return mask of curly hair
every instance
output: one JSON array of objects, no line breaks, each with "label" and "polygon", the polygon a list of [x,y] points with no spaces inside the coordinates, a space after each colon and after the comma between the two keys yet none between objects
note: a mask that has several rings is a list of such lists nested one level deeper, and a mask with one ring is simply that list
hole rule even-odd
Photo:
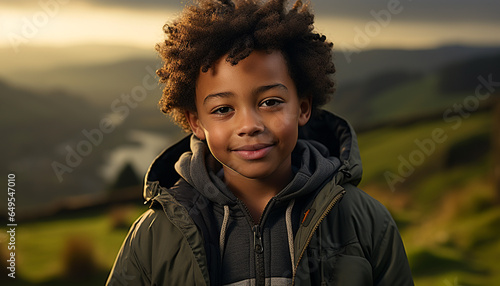
[{"label": "curly hair", "polygon": [[162,112],[169,115],[186,131],[190,130],[184,111],[196,111],[195,100],[195,85],[200,72],[205,72],[220,58],[227,54],[226,61],[234,65],[247,57],[255,50],[271,51],[276,50],[281,51],[287,63],[290,75],[296,86],[300,97],[312,97],[312,106],[313,112],[320,106],[326,104],[335,90],[333,79],[329,76],[335,72],[332,56],[333,43],[327,41],[326,37],[314,31],[314,16],[307,5],[298,0],[288,10],[286,0],[271,0],[265,1],[249,0],[199,0],[197,5],[187,6],[178,19],[162,27],[166,36],[165,41],[157,44],[156,49],[164,62],[163,66],[157,70],[157,74],[164,85],[163,93],[159,103]]}]

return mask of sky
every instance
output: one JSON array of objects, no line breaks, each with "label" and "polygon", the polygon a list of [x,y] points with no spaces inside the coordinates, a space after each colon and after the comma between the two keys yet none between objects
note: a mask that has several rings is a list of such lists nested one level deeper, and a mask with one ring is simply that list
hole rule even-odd
[{"label": "sky", "polygon": [[[460,44],[469,45],[500,45],[500,18],[497,13],[500,9],[500,1],[488,0],[382,0],[312,0],[312,7],[316,15],[316,30],[327,36],[335,45],[337,49],[363,50],[378,48],[399,48],[406,49],[431,48],[444,45]],[[0,47],[8,47],[17,52],[24,46],[62,46],[84,44],[114,44],[150,48],[163,39],[162,26],[176,17],[186,3],[190,3],[194,0],[148,0],[144,1],[126,0],[82,0],[78,1],[64,0],[9,0],[0,2]]]}]

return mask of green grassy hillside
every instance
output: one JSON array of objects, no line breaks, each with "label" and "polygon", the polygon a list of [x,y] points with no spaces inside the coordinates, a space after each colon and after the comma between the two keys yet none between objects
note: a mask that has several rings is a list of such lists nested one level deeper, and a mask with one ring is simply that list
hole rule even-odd
[{"label": "green grassy hillside", "polygon": [[[406,246],[415,279],[416,285],[500,285],[500,274],[496,258],[500,252],[500,210],[498,206],[498,195],[494,193],[490,142],[493,129],[491,112],[481,112],[463,120],[460,126],[454,130],[453,125],[440,120],[418,123],[402,128],[387,128],[360,134],[359,141],[364,169],[364,178],[360,187],[382,202],[388,207],[398,224]],[[441,130],[440,142],[432,141],[434,130]]]},{"label": "green grassy hillside", "polygon": [[[130,225],[145,209],[138,206],[126,206],[106,211],[91,211],[81,212],[68,216],[27,223],[20,223],[17,228],[16,239],[17,273],[14,285],[103,285]],[[6,251],[6,237],[1,237],[1,250]],[[77,262],[73,267],[67,268],[72,258],[76,258]],[[5,261],[6,253],[1,253],[2,261]],[[2,275],[1,281],[7,275]],[[3,228],[1,234],[5,233]]]},{"label": "green grassy hillside", "polygon": [[[473,107],[476,103],[470,100],[473,96],[480,96],[479,106],[488,105],[488,101],[479,94],[487,92],[498,93],[496,86],[500,56],[494,54],[473,59],[460,61],[423,73],[408,68],[382,71],[355,83],[347,83],[340,82],[334,100],[328,105],[328,109],[349,119],[354,126],[363,128],[390,122],[396,122],[417,117],[433,116],[437,113],[442,113],[448,108],[466,104]],[[477,95],[476,91],[478,86],[480,87]]]},{"label": "green grassy hillside", "polygon": [[386,122],[390,120],[396,120],[413,116],[420,114],[432,113],[440,110],[444,110],[444,108],[453,104],[468,95],[470,95],[465,93],[446,96],[439,92],[437,87],[439,79],[436,74],[430,74],[420,79],[394,87],[385,91],[381,94],[373,99],[369,104],[371,109],[376,111],[371,116],[372,120],[379,122]]}]

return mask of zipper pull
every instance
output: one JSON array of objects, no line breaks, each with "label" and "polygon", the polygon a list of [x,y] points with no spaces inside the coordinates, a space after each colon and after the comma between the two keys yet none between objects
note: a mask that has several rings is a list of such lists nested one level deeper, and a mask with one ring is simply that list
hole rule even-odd
[{"label": "zipper pull", "polygon": [[253,228],[254,238],[254,250],[255,252],[260,254],[263,253],[263,246],[262,239],[261,230],[259,225],[255,225]]}]

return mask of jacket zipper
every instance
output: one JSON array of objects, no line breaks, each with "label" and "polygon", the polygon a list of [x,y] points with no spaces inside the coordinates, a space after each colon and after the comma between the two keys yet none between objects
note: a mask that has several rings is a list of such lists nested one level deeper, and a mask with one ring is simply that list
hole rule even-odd
[{"label": "jacket zipper", "polygon": [[262,240],[262,235],[260,225],[256,225],[251,229],[253,230],[254,238],[255,265],[256,269],[256,276],[255,285],[258,286],[264,286],[265,284],[265,275],[264,260],[264,256],[263,254],[264,250]]},{"label": "jacket zipper", "polygon": [[262,232],[261,225],[263,221],[263,218],[266,214],[267,209],[274,204],[275,198],[274,196],[268,203],[265,208],[262,214],[257,223],[253,220],[248,208],[241,200],[237,200],[242,207],[246,212],[250,221],[252,225],[253,223],[252,229],[254,241],[254,249],[255,257],[254,255],[255,263],[255,275],[256,273],[255,284],[257,286],[265,286],[265,277],[264,254],[264,246],[262,238]]},{"label": "jacket zipper", "polygon": [[302,250],[298,259],[293,267],[292,286],[295,285],[295,280],[298,267],[299,264],[314,234],[323,220],[325,218],[335,205],[342,197],[345,193],[347,191],[343,190],[333,198],[326,209],[318,220],[314,226],[313,230],[310,233],[308,237],[305,245]]}]

